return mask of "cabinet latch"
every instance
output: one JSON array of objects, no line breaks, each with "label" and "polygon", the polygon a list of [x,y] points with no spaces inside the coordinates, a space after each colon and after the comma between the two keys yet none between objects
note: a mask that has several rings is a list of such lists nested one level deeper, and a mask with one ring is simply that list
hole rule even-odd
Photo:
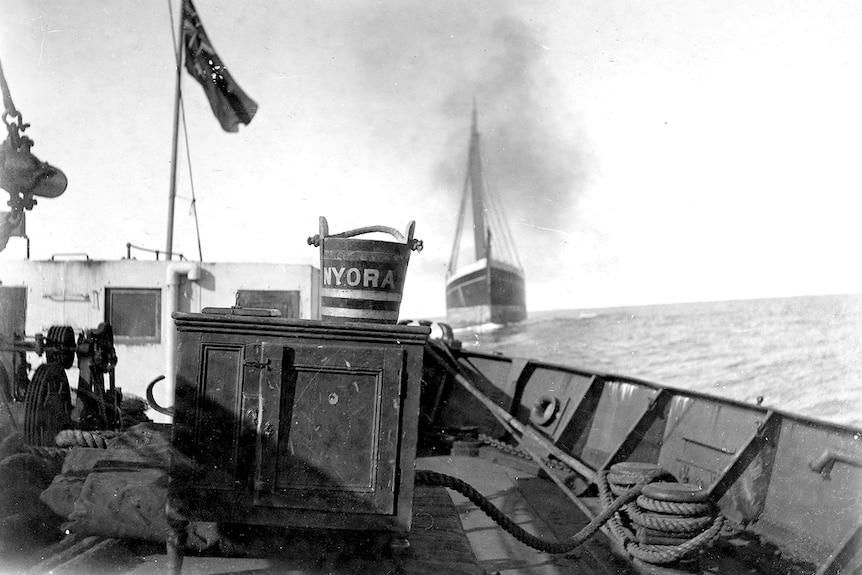
[{"label": "cabinet latch", "polygon": [[266,359],[265,361],[261,362],[249,359],[248,359],[243,362],[243,366],[247,366],[260,369],[265,369],[263,368],[269,369],[271,364],[271,359]]}]

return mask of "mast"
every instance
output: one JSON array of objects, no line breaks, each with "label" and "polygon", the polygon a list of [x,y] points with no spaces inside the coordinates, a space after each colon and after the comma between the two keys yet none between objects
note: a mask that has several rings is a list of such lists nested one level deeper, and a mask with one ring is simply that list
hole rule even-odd
[{"label": "mast", "polygon": [[474,99],[468,167],[468,176],[472,200],[475,254],[477,260],[487,257],[485,204],[483,194],[484,189],[481,165],[481,158],[479,146],[479,135],[477,125],[477,115],[476,104]]},{"label": "mast", "polygon": [[172,145],[170,180],[167,222],[167,229],[165,255],[168,260],[172,260],[173,248],[174,216],[177,181],[178,142],[181,94],[182,62],[183,58],[184,6],[184,0],[180,0],[177,40],[175,47],[176,59],[176,69],[175,100]]}]

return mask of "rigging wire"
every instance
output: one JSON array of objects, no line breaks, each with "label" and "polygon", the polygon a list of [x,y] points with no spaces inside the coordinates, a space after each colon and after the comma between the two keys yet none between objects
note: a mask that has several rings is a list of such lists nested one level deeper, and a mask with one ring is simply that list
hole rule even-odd
[{"label": "rigging wire", "polygon": [[465,214],[467,202],[467,181],[469,177],[469,171],[465,180],[459,212],[458,223],[456,229],[456,235],[450,260],[447,275],[451,275],[457,270],[459,261],[460,254],[462,233],[465,219]]},{"label": "rigging wire", "polygon": [[502,204],[490,188],[486,180],[483,177],[483,192],[486,203],[486,213],[488,216],[487,222],[488,226],[493,232],[493,237],[499,241],[499,247],[491,252],[498,256],[496,259],[515,266],[520,269],[523,268],[514,245],[514,241],[510,231],[504,209]]},{"label": "rigging wire", "polygon": [[[483,214],[472,214],[472,220],[482,217],[488,232],[488,241],[494,241],[494,247],[491,251],[493,259],[513,266],[522,271],[523,266],[518,255],[515,244],[505,211],[500,201],[492,191],[485,177],[481,177],[481,190],[474,190],[471,184],[471,170],[473,166],[473,145],[479,145],[471,140],[468,158],[455,238],[447,272],[449,276],[456,271],[464,254],[465,248],[462,244],[465,230],[470,228],[464,224],[469,220],[465,217],[471,204],[468,197],[478,192],[482,196]],[[480,257],[475,255],[468,258],[468,263],[474,263]],[[478,165],[475,169],[481,170],[482,166]]]},{"label": "rigging wire", "polygon": [[[191,194],[191,209],[194,217],[197,243],[199,256],[199,261],[203,262],[199,220],[196,205],[196,201],[189,142],[185,111],[184,106],[184,102],[181,92],[179,96],[180,102],[180,114],[182,119],[184,140],[186,152]],[[181,55],[180,51],[182,47],[177,45],[176,23],[174,21],[174,10],[172,0],[168,0],[168,4],[170,17],[173,43],[177,66],[181,66]],[[182,20],[179,24],[182,26]]]},{"label": "rigging wire", "polygon": [[184,102],[181,95],[180,100],[181,114],[183,125],[183,130],[187,159],[191,196],[191,208],[194,218],[199,257],[199,261],[203,262],[199,222],[196,206],[196,200],[191,161],[185,110],[184,109]]}]

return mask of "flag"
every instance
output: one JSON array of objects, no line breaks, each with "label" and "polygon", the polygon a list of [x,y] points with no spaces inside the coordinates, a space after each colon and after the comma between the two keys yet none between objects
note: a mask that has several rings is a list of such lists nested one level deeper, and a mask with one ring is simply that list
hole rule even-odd
[{"label": "flag", "polygon": [[202,86],[209,101],[214,114],[225,131],[238,132],[238,124],[249,124],[257,111],[257,104],[249,98],[234,80],[216,53],[205,32],[196,10],[191,0],[183,0],[183,40],[187,70]]}]

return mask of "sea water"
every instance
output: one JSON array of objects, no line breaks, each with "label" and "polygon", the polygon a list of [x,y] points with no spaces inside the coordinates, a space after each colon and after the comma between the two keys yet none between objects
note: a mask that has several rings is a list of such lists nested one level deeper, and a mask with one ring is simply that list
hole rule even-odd
[{"label": "sea water", "polygon": [[676,388],[693,390],[714,396],[753,403],[813,418],[862,428],[862,295],[834,295],[597,309],[532,312],[524,323],[492,329],[460,330],[456,334],[466,348],[540,360],[607,373],[629,376]]}]

